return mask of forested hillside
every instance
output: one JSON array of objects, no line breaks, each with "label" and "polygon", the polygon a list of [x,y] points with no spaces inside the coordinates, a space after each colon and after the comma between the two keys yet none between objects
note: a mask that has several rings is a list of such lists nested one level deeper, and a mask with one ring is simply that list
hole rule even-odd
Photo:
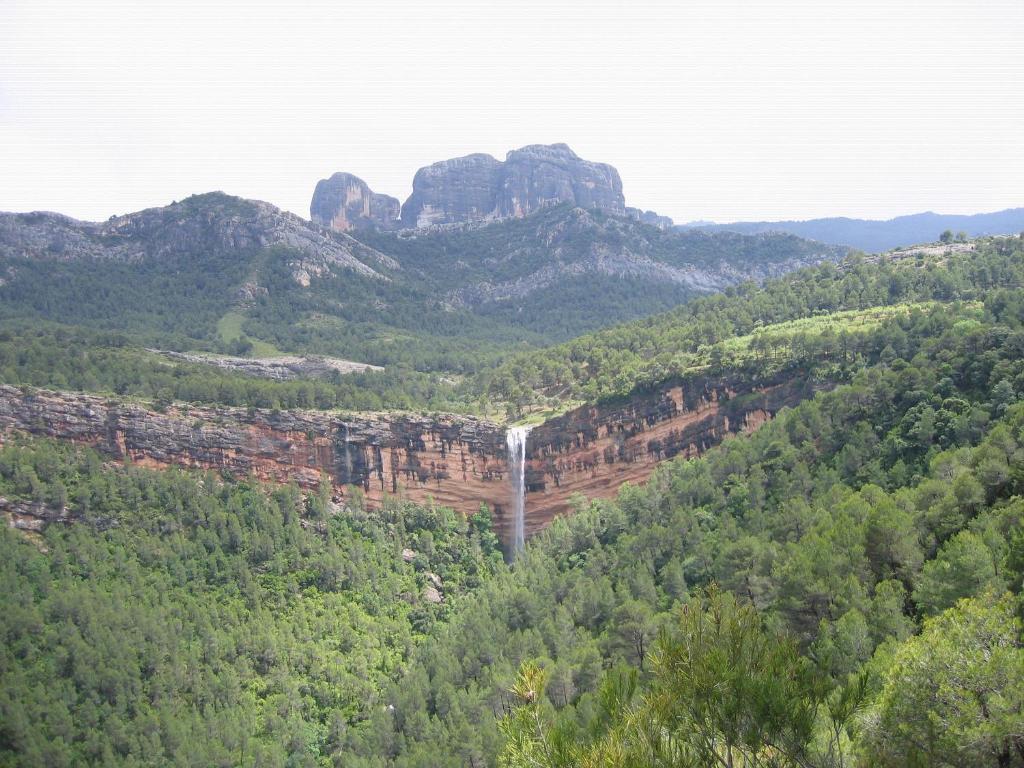
[{"label": "forested hillside", "polygon": [[[463,765],[491,762],[500,750],[499,719],[517,704],[527,708],[509,724],[515,738],[505,752],[506,765],[689,765],[652,754],[651,729],[672,728],[676,748],[708,759],[729,740],[747,759],[779,738],[795,739],[772,765],[832,765],[858,757],[870,764],[1017,765],[1020,761],[1024,665],[1017,602],[1020,586],[1024,540],[1021,433],[1024,409],[1015,403],[1024,380],[1019,293],[994,301],[986,324],[939,312],[901,318],[879,332],[880,359],[845,385],[787,412],[748,438],[732,439],[700,460],[667,463],[644,488],[625,487],[614,502],[580,503],[579,513],[535,539],[524,558],[473,595],[439,638],[422,649],[395,696],[394,734],[374,747],[392,750],[399,765],[430,765],[430,754],[455,747]],[[695,632],[722,612],[737,613],[731,633],[703,639],[707,647],[693,648]],[[780,644],[771,671],[741,653],[768,640]],[[523,662],[540,664],[543,675],[529,669],[518,701],[508,693]],[[636,686],[621,692],[621,664],[636,671]],[[999,647],[998,669],[985,665],[987,642]],[[714,585],[733,596],[724,601],[713,592],[705,609],[700,596]],[[954,688],[936,699],[927,691],[942,680]],[[839,733],[829,755],[833,708]],[[779,687],[778,679],[797,674],[791,689]],[[673,660],[686,652],[706,655],[686,662]],[[929,725],[937,718],[951,725],[941,733]],[[964,672],[944,671],[956,657]],[[913,672],[902,659],[922,658]],[[955,641],[939,627],[957,626]],[[692,611],[680,619],[680,602]]]},{"label": "forested hillside", "polygon": [[[1022,111],[1024,0],[861,1],[317,2],[0,0],[0,768],[1024,768],[1024,228]],[[921,213],[879,221],[835,217],[845,209],[887,216],[935,208],[967,215]]]},{"label": "forested hillside", "polygon": [[592,400],[625,394],[637,386],[647,386],[711,363],[720,363],[735,352],[739,338],[775,356],[790,347],[816,343],[834,347],[843,345],[844,335],[860,331],[860,321],[868,317],[853,311],[881,307],[892,308],[916,302],[939,301],[1008,300],[1004,291],[1024,286],[1020,262],[1022,245],[1020,237],[978,240],[969,252],[941,252],[937,255],[891,253],[880,257],[852,257],[837,265],[825,264],[767,282],[763,287],[748,283],[711,296],[697,298],[669,312],[583,336],[542,351],[520,354],[479,375],[479,386],[491,395],[530,405],[568,398]]},{"label": "forested hillside", "polygon": [[848,250],[780,234],[745,236],[729,233],[680,232],[665,230],[622,217],[560,204],[523,217],[487,225],[398,233],[368,231],[357,234],[362,241],[391,256],[431,285],[455,307],[466,307],[490,321],[527,329],[551,341],[561,341],[584,332],[674,307],[687,299],[745,281],[762,281],[811,264],[841,258]]},{"label": "forested hillside", "polygon": [[[479,766],[1019,766],[1024,764],[1024,646],[1020,626],[1024,530],[1024,240],[980,240],[972,252],[846,261],[696,301],[669,313],[511,359],[495,372],[444,385],[395,383],[397,394],[474,404],[504,398],[524,412],[577,399],[610,398],[697,374],[753,379],[782,372],[814,380],[819,393],[746,435],[733,437],[698,458],[668,460],[641,486],[624,486],[613,499],[575,501],[575,513],[536,536],[510,565],[504,561],[486,509],[466,520],[447,509],[393,500],[374,511],[355,492],[339,504],[326,483],[313,494],[205,473],[145,469],[55,442],[8,435],[0,454],[0,505],[12,526],[0,533],[5,589],[0,600],[0,763],[14,765]],[[360,397],[346,382],[259,382],[203,366],[167,364],[118,338],[53,328],[20,329],[0,342],[0,374],[13,383],[95,389],[121,395],[252,404],[266,396],[284,408],[309,396],[322,408]],[[391,397],[385,374],[358,374],[382,401]],[[60,522],[38,526],[26,511],[43,506]]]},{"label": "forested hillside", "polygon": [[451,378],[419,372],[400,365],[377,371],[309,377],[291,381],[276,381],[224,370],[203,363],[171,360],[144,347],[125,334],[56,325],[33,327],[16,324],[0,333],[0,383],[53,389],[95,392],[145,399],[160,405],[175,401],[269,408],[299,408],[369,410],[393,409],[463,411],[477,408]]},{"label": "forested hillside", "polygon": [[364,242],[303,220],[265,203],[211,193],[97,223],[81,222],[55,214],[0,214],[0,329],[47,323],[122,334],[145,346],[251,354],[311,353],[424,372],[471,373],[491,364],[509,349],[538,348],[588,331],[669,309],[693,296],[750,279],[766,279],[806,265],[840,258],[847,249],[813,243],[790,235],[671,233],[622,217],[561,205],[519,219],[431,232],[415,230],[398,235],[369,231],[357,233]]},{"label": "forested hillside", "polygon": [[108,467],[97,454],[52,443],[14,441],[0,449],[0,493],[5,497],[69,508],[75,522],[30,538],[5,526],[0,532],[4,589],[0,602],[0,765],[327,765],[376,720],[388,705],[382,690],[399,676],[414,645],[445,618],[460,598],[501,566],[501,553],[485,514],[466,520],[449,510],[417,507],[397,502],[373,513],[355,505],[333,507],[328,489],[305,497],[293,486],[274,490],[246,483],[225,483],[214,476]]},{"label": "forested hillside", "polygon": [[623,395],[638,387],[648,387],[666,379],[712,368],[745,369],[757,373],[794,355],[825,354],[845,348],[889,315],[928,309],[929,303],[972,302],[1022,285],[1019,237],[978,240],[969,251],[932,255],[895,253],[869,259],[855,256],[837,265],[826,264],[767,281],[763,286],[745,284],[711,296],[695,298],[674,310],[591,334],[542,350],[503,353],[501,363],[466,378],[422,373],[404,364],[391,365],[384,371],[292,382],[270,382],[193,363],[174,363],[146,351],[131,334],[92,331],[60,324],[31,325],[12,320],[0,334],[0,383],[105,392],[122,395],[260,407],[448,410],[503,414],[507,403],[514,418],[535,410]]}]

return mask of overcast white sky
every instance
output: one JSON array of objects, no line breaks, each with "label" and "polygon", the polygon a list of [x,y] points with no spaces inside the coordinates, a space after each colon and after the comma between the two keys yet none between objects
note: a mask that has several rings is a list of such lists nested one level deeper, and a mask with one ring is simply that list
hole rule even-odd
[{"label": "overcast white sky", "polygon": [[405,199],[418,166],[481,150],[499,156],[523,144],[565,141],[584,158],[612,163],[622,174],[628,204],[656,210],[679,221],[796,218],[843,215],[883,218],[923,210],[976,212],[1024,205],[1024,0],[805,0],[784,2],[567,0],[350,2],[0,0],[0,210],[57,210],[82,218],[99,219],[215,189],[268,201],[305,216],[315,181],[341,169],[360,175],[375,189]]}]

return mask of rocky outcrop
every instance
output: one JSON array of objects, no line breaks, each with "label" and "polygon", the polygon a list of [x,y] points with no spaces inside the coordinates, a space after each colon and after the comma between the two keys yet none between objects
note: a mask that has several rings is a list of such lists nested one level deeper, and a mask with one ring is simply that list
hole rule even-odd
[{"label": "rocky outcrop", "polygon": [[638,208],[627,207],[625,210],[626,215],[635,220],[647,225],[654,226],[660,229],[671,229],[674,225],[674,221],[669,217],[660,215],[652,211],[645,211]]},{"label": "rocky outcrop", "polygon": [[89,258],[94,259],[137,260],[145,253],[125,242],[107,243],[100,237],[102,224],[79,221],[61,214],[48,212],[32,212],[28,213],[0,213],[0,258],[41,258],[66,261]]},{"label": "rocky outcrop", "polygon": [[43,531],[48,524],[55,523],[67,523],[73,521],[74,515],[67,506],[54,507],[40,501],[10,500],[4,497],[0,497],[0,511],[6,519],[8,527],[36,533]]},{"label": "rocky outcrop", "polygon": [[587,161],[580,158],[565,144],[531,145],[508,153],[504,164],[501,189],[498,201],[498,215],[506,217],[522,217],[543,207],[565,203],[588,210],[595,209],[617,215],[626,214],[621,180],[616,169],[606,164]]},{"label": "rocky outcrop", "polygon": [[310,207],[311,218],[313,222],[339,232],[369,228],[390,229],[398,225],[401,205],[397,199],[383,194],[374,193],[363,180],[349,173],[339,172],[326,179],[320,180],[315,189]]},{"label": "rocky outcrop", "polygon": [[584,160],[563,143],[548,145],[530,145],[508,152],[504,163],[487,154],[477,153],[438,162],[420,169],[413,178],[413,192],[400,209],[396,198],[374,193],[361,179],[348,173],[339,172],[317,184],[311,203],[311,217],[314,222],[340,232],[369,228],[387,230],[399,227],[414,229],[524,217],[544,207],[563,204],[628,217],[662,229],[673,227],[672,219],[651,212],[625,206],[621,178],[612,165]]},{"label": "rocky outcrop", "polygon": [[424,502],[431,499],[467,514],[476,513],[482,501],[503,503],[507,484],[503,428],[498,425],[471,417],[398,415],[344,418],[331,412],[301,411],[282,412],[233,408],[177,407],[161,413],[136,404],[77,393],[25,392],[9,386],[0,386],[0,433],[21,432],[94,446],[112,457],[151,467],[179,466],[219,470],[236,477],[252,476],[271,482],[295,482],[304,488],[316,488],[325,473],[342,498],[355,486],[375,503],[390,494]]},{"label": "rocky outcrop", "polygon": [[[30,391],[0,385],[0,437],[19,432],[93,446],[112,457],[155,468],[177,466],[218,470],[229,475],[317,488],[323,475],[332,482],[338,502],[358,488],[373,505],[390,495],[446,505],[468,516],[487,503],[501,539],[509,544],[513,533],[513,497],[504,427],[481,419],[450,415],[422,416],[403,414],[355,417],[315,411],[275,411],[179,406],[160,413],[140,405],[85,394]],[[667,458],[698,456],[728,436],[757,428],[782,408],[814,393],[799,375],[755,385],[702,379],[674,383],[658,391],[636,395],[617,403],[580,408],[535,427],[527,441],[525,523],[527,537],[546,527],[556,516],[569,513],[572,494],[607,499],[625,482],[642,482]],[[8,518],[29,531],[39,526],[31,520],[65,521],[70,512],[5,502]]]},{"label": "rocky outcrop", "polygon": [[413,192],[402,206],[401,215],[402,225],[409,228],[418,228],[474,221],[484,221],[498,218],[498,195],[502,181],[503,164],[488,154],[479,153],[438,162],[418,170],[413,179]]},{"label": "rocky outcrop", "polygon": [[385,370],[379,366],[322,356],[282,356],[251,358],[222,355],[202,354],[150,349],[150,351],[175,361],[212,366],[220,369],[256,377],[277,380],[290,380],[308,378],[320,378],[331,373],[346,374]]},{"label": "rocky outcrop", "polygon": [[[503,243],[506,252],[492,256],[482,247],[492,278],[450,290],[447,297],[452,304],[473,307],[489,303],[523,299],[535,292],[585,276],[598,275],[646,281],[661,286],[674,285],[693,293],[717,291],[749,280],[761,281],[826,260],[836,261],[844,255],[846,250],[782,235],[739,236],[732,233],[715,234],[648,227],[623,217],[606,216],[579,208],[560,208],[538,213],[507,231]],[[445,273],[455,283],[465,266],[455,263],[445,266]],[[443,238],[445,233],[425,233],[416,238],[424,245]],[[530,273],[514,274],[530,265],[536,267]],[[503,280],[495,278],[510,274],[515,275]]]},{"label": "rocky outcrop", "polygon": [[426,227],[525,216],[544,207],[566,203],[586,209],[596,209],[623,216],[625,209],[621,180],[617,171],[610,165],[582,160],[565,144],[548,145],[532,145],[508,152],[504,163],[486,154],[476,154],[439,162],[419,170],[413,180],[413,192],[402,207],[402,224],[406,227]]}]

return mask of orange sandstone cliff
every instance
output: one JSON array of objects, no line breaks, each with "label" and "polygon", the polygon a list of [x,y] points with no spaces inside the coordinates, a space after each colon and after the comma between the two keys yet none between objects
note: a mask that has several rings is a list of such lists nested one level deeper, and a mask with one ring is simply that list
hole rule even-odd
[{"label": "orange sandstone cliff", "polygon": [[[403,414],[355,416],[313,411],[274,411],[221,407],[178,406],[161,413],[133,403],[78,393],[23,390],[0,385],[0,437],[20,432],[94,446],[109,456],[152,467],[177,466],[217,470],[232,476],[252,476],[271,482],[294,482],[311,490],[326,476],[340,500],[358,486],[373,505],[389,495],[450,506],[464,514],[471,514],[487,503],[499,536],[508,544],[512,536],[513,498],[503,426],[477,418],[451,415],[423,416]],[[578,408],[534,428],[527,441],[525,523],[527,537],[570,509],[569,496],[611,497],[622,483],[645,481],[659,462],[678,456],[697,456],[731,434],[754,430],[784,406],[795,404],[812,392],[801,380],[790,378],[751,386],[702,378],[674,384],[612,403]],[[54,519],[67,519],[66,509],[49,515]]]},{"label": "orange sandstone cliff", "polygon": [[[539,425],[530,432],[527,442],[525,529],[527,537],[546,527],[556,516],[570,512],[569,498],[578,492],[591,499],[612,497],[624,482],[639,483],[649,478],[658,463],[677,457],[697,457],[732,434],[752,431],[774,416],[782,407],[794,405],[814,392],[802,377],[777,379],[754,386],[698,377],[681,382],[671,383],[648,393],[637,393],[608,404],[584,406]],[[495,516],[495,525],[504,541],[511,537],[513,520],[501,510]]]}]

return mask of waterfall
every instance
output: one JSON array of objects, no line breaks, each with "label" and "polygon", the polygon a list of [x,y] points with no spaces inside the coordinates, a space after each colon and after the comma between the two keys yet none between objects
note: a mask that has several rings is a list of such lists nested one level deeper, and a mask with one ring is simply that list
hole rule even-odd
[{"label": "waterfall", "polygon": [[349,426],[346,422],[344,425],[344,450],[346,471],[345,482],[350,484],[354,484],[352,476],[352,461],[350,451],[350,445]]},{"label": "waterfall", "polygon": [[525,544],[525,497],[526,493],[525,460],[527,436],[532,428],[528,426],[510,427],[506,434],[506,441],[509,457],[510,475],[513,488],[514,518],[512,549],[513,554],[520,552]]}]

